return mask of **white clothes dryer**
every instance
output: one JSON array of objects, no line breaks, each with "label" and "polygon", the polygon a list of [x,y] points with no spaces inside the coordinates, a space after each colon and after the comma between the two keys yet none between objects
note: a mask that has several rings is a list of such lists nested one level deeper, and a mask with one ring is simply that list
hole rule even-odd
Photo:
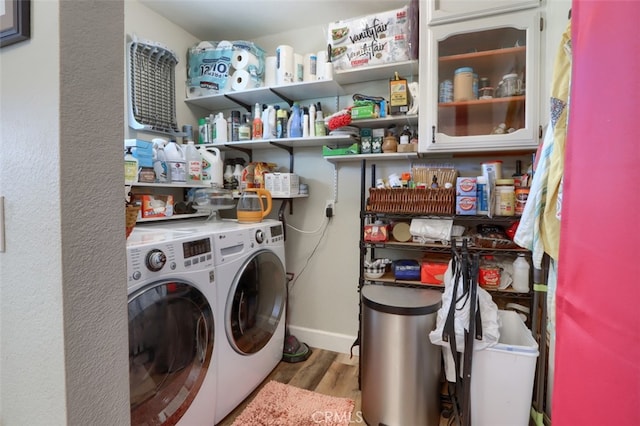
[{"label": "white clothes dryer", "polygon": [[235,222],[218,223],[213,238],[217,294],[217,309],[222,315],[222,320],[216,323],[219,348],[218,359],[218,389],[216,401],[215,423],[219,422],[238,406],[275,368],[282,358],[285,335],[285,311],[287,279],[285,265],[284,235],[281,221],[266,220],[255,224],[239,224]]},{"label": "white clothes dryer", "polygon": [[130,393],[131,425],[178,425],[187,426],[213,424],[215,420],[215,404],[217,389],[217,371],[218,345],[216,341],[217,306],[214,282],[214,255],[211,234],[138,225],[127,239],[128,310],[129,331]]}]

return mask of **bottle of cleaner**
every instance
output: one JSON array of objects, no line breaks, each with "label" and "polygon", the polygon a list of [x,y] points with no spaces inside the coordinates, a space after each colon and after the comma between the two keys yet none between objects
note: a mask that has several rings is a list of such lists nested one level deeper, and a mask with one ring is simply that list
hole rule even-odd
[{"label": "bottle of cleaner", "polygon": [[303,113],[302,118],[303,116],[302,125],[302,137],[305,138],[309,137],[309,112],[307,107],[303,107]]},{"label": "bottle of cleaner", "polygon": [[274,107],[273,106],[269,106],[268,108],[269,112],[268,117],[270,132],[269,138],[276,138],[277,130],[276,121],[277,123],[276,111]]},{"label": "bottle of cleaner", "polygon": [[224,186],[223,167],[223,163],[220,150],[214,147],[197,147],[202,158],[202,183],[210,183],[221,188]]},{"label": "bottle of cleaner", "polygon": [[239,191],[242,180],[243,168],[244,170],[243,164],[237,161],[234,167],[233,176],[235,182],[234,186],[234,190],[235,190]]},{"label": "bottle of cleaner", "polygon": [[312,103],[309,108],[309,119],[310,123],[309,124],[309,137],[314,137],[316,136],[315,129],[316,113],[316,109],[315,104]]},{"label": "bottle of cleaner", "polygon": [[152,140],[153,144],[154,154],[154,158],[153,167],[155,175],[155,181],[158,183],[170,183],[169,169],[164,148],[167,141],[161,138],[156,138]]},{"label": "bottle of cleaner", "polygon": [[297,138],[302,137],[302,114],[300,106],[297,102],[293,104],[291,117],[290,120],[290,128],[289,137],[293,138]]},{"label": "bottle of cleaner", "polygon": [[127,147],[124,159],[125,184],[130,184],[138,182],[138,160],[133,156],[132,151],[132,147]]},{"label": "bottle of cleaner", "polygon": [[282,109],[277,109],[276,134],[276,138],[287,138],[287,121],[288,123],[286,111]]},{"label": "bottle of cleaner", "polygon": [[194,141],[188,141],[187,145],[186,154],[186,161],[188,173],[187,180],[188,183],[202,183],[202,158],[199,152],[195,146]]},{"label": "bottle of cleaner", "polygon": [[263,122],[261,117],[261,113],[260,104],[256,102],[254,113],[253,126],[252,139],[258,140],[263,138]]},{"label": "bottle of cleaner", "polygon": [[234,184],[233,165],[231,163],[227,163],[225,167],[225,171],[223,175],[224,183],[224,188],[229,190],[233,190]]},{"label": "bottle of cleaner", "polygon": [[166,145],[164,150],[169,169],[169,175],[172,183],[186,183],[186,162],[184,149],[174,140],[170,140]]},{"label": "bottle of cleaner", "polygon": [[528,262],[523,253],[519,253],[516,259],[513,263],[513,281],[512,286],[515,291],[523,293],[529,293],[529,273],[530,267]]},{"label": "bottle of cleaner", "polygon": [[223,143],[228,142],[227,123],[222,112],[220,112],[217,116],[215,120],[216,136],[213,143]]},{"label": "bottle of cleaner", "polygon": [[241,121],[241,123],[238,129],[238,140],[243,141],[251,140],[251,126],[249,122],[249,118],[247,115],[243,115]]},{"label": "bottle of cleaner", "polygon": [[267,139],[271,138],[271,129],[269,119],[270,108],[271,109],[273,108],[269,105],[264,108],[262,112],[262,118],[261,116],[262,123],[262,127],[263,139]]}]

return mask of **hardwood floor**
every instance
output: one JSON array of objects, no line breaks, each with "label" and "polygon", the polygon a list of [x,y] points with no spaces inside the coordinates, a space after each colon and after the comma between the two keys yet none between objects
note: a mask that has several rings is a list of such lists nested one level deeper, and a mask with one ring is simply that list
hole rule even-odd
[{"label": "hardwood floor", "polygon": [[[305,362],[295,363],[280,362],[274,370],[252,394],[232,412],[217,425],[220,426],[229,426],[263,386],[271,380],[289,384],[301,388],[333,396],[352,398],[355,402],[351,425],[364,425],[361,414],[361,394],[358,383],[358,368],[359,358],[355,356],[351,358],[347,355],[319,349],[313,349],[311,356]],[[446,426],[446,419],[441,419],[440,426]]]}]

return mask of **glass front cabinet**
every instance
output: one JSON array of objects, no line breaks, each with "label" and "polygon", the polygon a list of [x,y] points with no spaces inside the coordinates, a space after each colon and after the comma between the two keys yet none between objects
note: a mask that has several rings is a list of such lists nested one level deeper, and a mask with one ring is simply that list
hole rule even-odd
[{"label": "glass front cabinet", "polygon": [[420,94],[420,128],[419,148],[421,152],[514,151],[536,149],[540,133],[538,115],[541,24],[538,10],[529,10],[427,27],[421,31],[420,54],[422,71]]}]

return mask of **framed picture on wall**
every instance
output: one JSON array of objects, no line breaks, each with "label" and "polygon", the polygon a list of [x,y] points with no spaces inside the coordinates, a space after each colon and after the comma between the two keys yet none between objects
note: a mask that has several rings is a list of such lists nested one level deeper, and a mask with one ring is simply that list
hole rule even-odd
[{"label": "framed picture on wall", "polygon": [[0,0],[0,47],[4,47],[30,38],[31,28],[31,19],[30,12],[31,0]]}]

